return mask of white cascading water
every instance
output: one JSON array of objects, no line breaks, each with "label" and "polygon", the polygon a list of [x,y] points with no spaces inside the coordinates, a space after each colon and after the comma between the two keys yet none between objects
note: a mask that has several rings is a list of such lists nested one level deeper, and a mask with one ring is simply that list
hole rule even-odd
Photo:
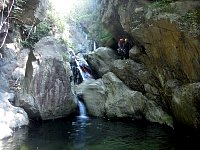
[{"label": "white cascading water", "polygon": [[82,57],[82,59],[78,61],[78,60],[75,59],[77,66],[78,69],[80,73],[83,80],[84,81],[90,78],[92,78],[92,76],[88,73],[83,71],[80,67],[81,66],[84,64],[87,66],[88,66],[88,64]]},{"label": "white cascading water", "polygon": [[79,100],[78,101],[79,113],[79,117],[83,118],[87,118],[85,105],[83,104],[84,103]]},{"label": "white cascading water", "polygon": [[94,40],[93,46],[93,50],[96,50],[96,42]]}]

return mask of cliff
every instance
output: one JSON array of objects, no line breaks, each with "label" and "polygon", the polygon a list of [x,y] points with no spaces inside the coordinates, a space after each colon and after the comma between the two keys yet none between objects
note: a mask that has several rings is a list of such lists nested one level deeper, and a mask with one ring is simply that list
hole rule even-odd
[{"label": "cliff", "polygon": [[[129,52],[131,62],[132,61],[136,63],[130,63],[128,67],[118,67],[116,61],[114,65],[111,61],[109,65],[111,67],[105,72],[101,72],[99,64],[102,60],[102,57],[88,56],[88,60],[89,62],[100,76],[101,77],[106,73],[110,71],[115,73],[130,89],[142,92],[148,99],[152,100],[162,107],[163,110],[173,117],[175,125],[187,126],[187,127],[199,130],[200,128],[200,113],[199,108],[200,96],[199,92],[200,86],[200,34],[199,26],[200,20],[199,13],[200,1],[158,1],[138,0],[134,1],[130,0],[126,0],[122,1],[118,0],[102,0],[100,6],[100,13],[99,15],[104,26],[112,35],[115,40],[116,41],[112,43],[117,45],[117,40],[122,36],[127,37],[133,48]],[[143,71],[146,70],[149,75],[148,77],[142,76],[140,70],[132,72],[137,65],[134,64],[137,63],[143,66]],[[132,64],[132,68],[129,66]],[[151,91],[157,91],[156,93]]]}]

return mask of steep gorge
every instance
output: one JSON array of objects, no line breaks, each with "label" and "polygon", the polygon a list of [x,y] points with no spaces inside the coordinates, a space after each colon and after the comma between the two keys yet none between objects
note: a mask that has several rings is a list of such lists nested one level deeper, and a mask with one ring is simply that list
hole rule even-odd
[{"label": "steep gorge", "polygon": [[[96,15],[107,31],[104,40],[110,37],[109,41],[96,43],[101,46],[103,46],[85,56],[92,68],[97,74],[99,78],[95,80],[90,80],[80,85],[76,90],[78,95],[82,95],[90,115],[99,117],[118,118],[130,118],[134,120],[143,119],[151,122],[155,122],[177,128],[186,127],[199,132],[200,126],[200,51],[200,38],[199,19],[200,14],[199,10],[200,4],[198,0],[191,1],[181,0],[176,1],[166,0],[157,1],[143,0],[103,0],[101,1],[95,1],[98,5],[98,10]],[[32,28],[45,18],[47,6],[47,1],[35,0],[26,0],[18,5],[23,8],[11,15],[12,21],[9,26],[4,27],[9,31],[5,45],[0,51],[3,56],[3,63],[0,64],[0,95],[2,104],[0,108],[2,112],[6,109],[3,104],[7,105],[8,99],[12,102],[16,101],[15,105],[24,108],[25,112],[21,109],[9,106],[15,113],[20,113],[25,121],[20,122],[15,126],[28,125],[28,117],[32,119],[39,118],[46,120],[59,118],[70,115],[77,108],[77,102],[75,98],[73,86],[71,80],[71,70],[68,60],[64,60],[69,50],[73,49],[77,52],[89,52],[88,41],[75,32],[80,32],[80,25],[87,28],[91,35],[99,42],[98,36],[100,29],[93,26],[93,31],[90,31],[90,25],[97,22],[89,20],[89,23],[80,21],[78,25],[72,21],[71,27],[67,29],[71,34],[72,43],[68,42],[67,48],[63,46],[59,40],[52,36],[45,37],[35,44],[33,49],[24,49],[22,45],[22,41],[19,28],[15,26],[16,21],[28,26]],[[117,41],[122,36],[127,37],[132,47],[129,52],[129,60],[121,60],[116,51]],[[21,83],[14,89],[10,89],[10,79]],[[3,36],[6,32],[2,29],[0,34]],[[12,1],[5,1],[8,6]],[[14,129],[9,123],[8,127]],[[4,115],[3,122],[7,119]],[[5,93],[9,95],[4,98]],[[0,5],[0,9],[4,7]]]}]

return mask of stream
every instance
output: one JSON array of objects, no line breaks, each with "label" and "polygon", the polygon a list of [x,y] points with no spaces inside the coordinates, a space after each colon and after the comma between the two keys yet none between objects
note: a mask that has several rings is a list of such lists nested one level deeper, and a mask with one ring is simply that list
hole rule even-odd
[{"label": "stream", "polygon": [[199,147],[199,140],[188,137],[184,137],[174,133],[172,129],[156,124],[148,124],[143,122],[123,121],[112,121],[105,119],[96,118],[87,116],[85,106],[80,100],[78,104],[79,108],[79,115],[75,116],[71,118],[60,119],[31,124],[29,127],[24,127],[16,130],[13,137],[0,141],[0,150],[175,150],[194,149],[195,145]]},{"label": "stream", "polygon": [[15,132],[13,137],[4,140],[0,142],[0,149],[3,150],[158,150],[193,149],[194,145],[192,139],[183,139],[173,134],[173,132],[160,126],[153,124],[148,124],[136,123],[117,121],[114,122],[96,118],[80,117],[78,116],[70,120],[66,120],[68,119],[50,121],[39,124],[32,125],[28,127],[19,129]]}]

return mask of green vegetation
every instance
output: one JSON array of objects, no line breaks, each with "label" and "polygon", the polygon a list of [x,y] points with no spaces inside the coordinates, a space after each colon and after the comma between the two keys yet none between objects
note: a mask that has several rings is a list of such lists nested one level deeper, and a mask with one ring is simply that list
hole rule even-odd
[{"label": "green vegetation", "polygon": [[165,7],[165,6],[170,4],[171,3],[175,1],[173,0],[157,0],[152,4],[156,7]]},{"label": "green vegetation", "polygon": [[[108,43],[111,39],[112,41],[112,36],[110,32],[104,28],[103,24],[101,23],[100,18],[98,18],[94,12],[92,15],[88,16],[88,18],[84,18],[82,19],[85,23],[86,21],[90,22],[88,24],[89,24],[88,29],[90,31],[89,34],[91,37],[95,38],[98,42],[99,43],[102,45],[105,45],[103,46],[107,45],[107,41]],[[91,20],[95,20],[96,21],[92,21],[91,23]]]},{"label": "green vegetation", "polygon": [[[33,49],[36,42],[37,42],[42,38],[49,35],[54,35],[54,34],[52,30],[56,25],[56,33],[63,33],[62,35],[56,36],[60,41],[68,47],[73,49],[74,46],[72,41],[70,41],[70,27],[66,26],[66,23],[73,24],[78,27],[81,23],[82,28],[84,26],[85,29],[89,31],[89,38],[92,38],[96,40],[99,44],[103,45],[107,45],[108,42],[112,40],[112,35],[104,28],[97,13],[98,7],[96,0],[84,0],[74,4],[74,9],[72,9],[69,14],[69,12],[65,14],[60,14],[55,9],[51,3],[49,3],[48,8],[47,15],[46,19],[42,22],[38,24],[34,30],[33,31],[32,26],[26,26],[23,22],[19,20],[19,24],[27,28],[23,28],[24,31],[20,31],[22,35],[26,30],[26,37],[22,38],[22,42],[21,43],[23,47],[25,47]],[[16,6],[20,8],[24,5],[24,0],[17,0],[16,2]],[[13,8],[13,13],[16,11],[18,14],[20,10],[16,9],[15,11]]]},{"label": "green vegetation", "polygon": [[65,18],[61,18],[52,7],[50,3],[49,5],[50,5],[48,9],[47,16],[46,22],[47,21],[48,21],[52,24],[50,25],[55,25],[57,27],[58,31],[59,32],[63,32],[65,28],[64,22],[65,24]]},{"label": "green vegetation", "polygon": [[23,144],[20,148],[20,150],[28,150],[29,149],[28,146]]},{"label": "green vegetation", "polygon": [[92,31],[91,34],[94,38],[95,37],[98,41],[99,39],[99,43],[101,43],[103,45],[107,45],[107,41],[108,43],[113,38],[110,32],[104,28],[102,24],[99,22],[99,23],[91,27],[92,28],[94,28],[90,31]]},{"label": "green vegetation", "polygon": [[[35,32],[31,32],[30,35],[31,36],[29,36],[24,40],[22,42],[22,46],[25,47],[30,48],[34,48],[34,44],[40,40],[42,38],[46,36],[48,36],[48,35],[51,30],[51,26],[50,22],[46,21],[39,23],[36,27],[36,28]],[[31,30],[30,28],[29,30]]]},{"label": "green vegetation", "polygon": [[154,9],[154,8],[159,10],[160,12],[164,12],[173,13],[175,11],[175,7],[170,4],[176,0],[156,0],[156,1],[152,3],[152,4],[148,6],[149,8]]},{"label": "green vegetation", "polygon": [[[55,10],[53,10],[53,9],[50,3],[49,3],[48,7],[47,16],[45,20],[36,25],[34,29],[32,29],[32,26],[27,26],[26,29],[25,29],[28,35],[26,35],[25,39],[23,39],[21,43],[23,47],[29,48],[33,49],[36,42],[37,43],[41,38],[45,37],[49,35],[53,35],[53,31],[52,30],[54,25],[56,28],[56,33],[62,33],[64,30],[64,24],[65,20],[56,14]],[[63,42],[65,41],[63,39],[59,37],[60,41]],[[22,0],[18,2],[21,3],[23,3],[23,0]]]},{"label": "green vegetation", "polygon": [[191,32],[191,33],[194,32],[192,33],[197,33],[200,27],[199,28],[200,22],[200,12],[199,8],[195,8],[197,9],[193,9],[187,12],[185,16],[182,17],[182,21],[184,22],[185,28]]},{"label": "green vegetation", "polygon": [[188,11],[184,17],[183,15],[184,20],[185,20],[191,23],[196,22],[198,22],[198,11],[195,9]]},{"label": "green vegetation", "polygon": [[12,13],[14,13],[14,14],[18,12],[20,12],[23,7],[24,3],[25,5],[25,0],[15,0],[14,9],[13,8]]},{"label": "green vegetation", "polygon": [[71,61],[70,60],[69,55],[70,54],[67,53],[63,54],[63,60],[67,62]]},{"label": "green vegetation", "polygon": [[102,25],[101,19],[97,14],[97,9],[95,10],[92,9],[94,8],[87,8],[89,9],[81,14],[80,13],[78,18],[77,16],[77,22],[83,23],[87,28],[89,32],[89,35],[93,38],[101,45],[102,45],[106,46],[108,42],[112,40],[113,37],[112,36],[110,32],[104,28],[103,23]]}]

